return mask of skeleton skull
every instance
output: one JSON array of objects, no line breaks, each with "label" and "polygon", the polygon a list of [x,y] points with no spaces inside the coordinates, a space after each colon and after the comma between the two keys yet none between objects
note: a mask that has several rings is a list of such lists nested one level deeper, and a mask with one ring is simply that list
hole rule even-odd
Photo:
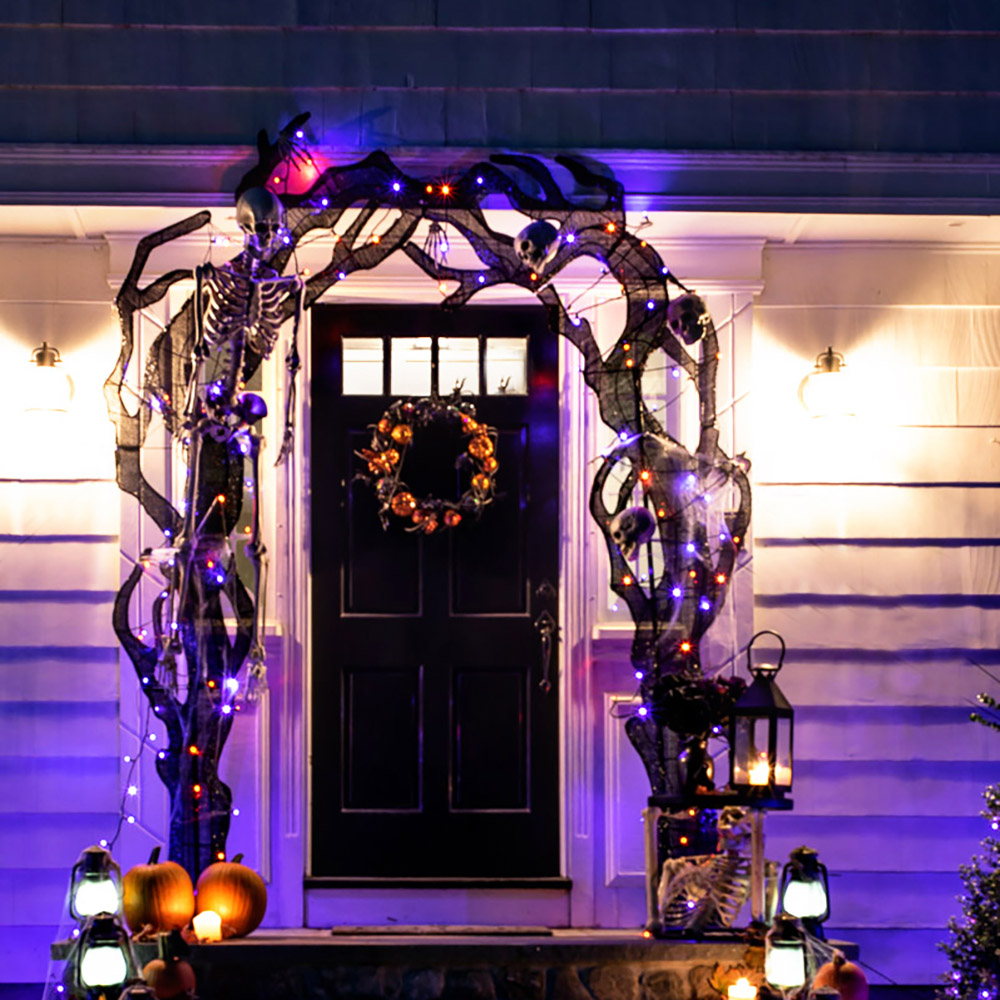
[{"label": "skeleton skull", "polygon": [[283,219],[283,212],[280,200],[268,189],[261,187],[247,189],[239,198],[236,209],[236,221],[245,234],[245,243],[248,248],[262,253],[268,250],[279,234]]},{"label": "skeleton skull", "polygon": [[671,331],[689,345],[696,343],[704,334],[712,322],[710,314],[702,298],[692,293],[686,293],[670,302],[667,311],[667,323]]},{"label": "skeleton skull", "polygon": [[539,220],[529,224],[515,237],[515,248],[518,256],[523,264],[540,274],[559,249],[560,241],[558,230],[546,221]]},{"label": "skeleton skull", "polygon": [[610,527],[612,538],[625,558],[630,559],[637,554],[639,546],[646,543],[652,538],[656,528],[656,522],[653,514],[644,507],[635,506],[626,509],[617,514],[611,522]]}]

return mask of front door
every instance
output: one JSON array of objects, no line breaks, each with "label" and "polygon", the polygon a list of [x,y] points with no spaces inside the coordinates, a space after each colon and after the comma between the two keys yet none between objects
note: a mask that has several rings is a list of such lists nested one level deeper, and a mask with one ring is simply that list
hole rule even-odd
[{"label": "front door", "polygon": [[[539,307],[469,307],[450,313],[433,306],[355,306],[314,307],[310,452],[312,567],[312,879],[408,879],[545,878],[559,875],[559,830],[557,649],[553,641],[550,666],[543,663],[542,621],[558,621],[558,491],[559,473],[557,341]],[[476,408],[476,420],[498,428],[496,498],[481,515],[435,535],[405,529],[409,522],[393,516],[387,531],[380,526],[374,488],[355,476],[367,469],[356,453],[370,444],[373,426],[394,400],[448,394],[458,385]],[[468,486],[469,469],[455,466],[463,447],[459,433],[435,427],[417,431],[404,457],[402,478],[413,495],[457,498]]]}]

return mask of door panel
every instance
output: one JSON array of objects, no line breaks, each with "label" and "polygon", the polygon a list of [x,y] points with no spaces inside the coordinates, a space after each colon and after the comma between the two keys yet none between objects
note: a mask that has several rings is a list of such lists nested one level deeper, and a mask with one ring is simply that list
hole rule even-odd
[{"label": "door panel", "polygon": [[[313,689],[312,876],[320,878],[533,878],[559,875],[558,690],[541,691],[540,639],[532,623],[543,609],[558,618],[558,594],[540,583],[558,579],[558,452],[557,345],[540,308],[468,307],[451,314],[434,307],[337,306],[313,310],[312,451]],[[497,496],[479,521],[467,516],[455,529],[431,536],[408,531],[398,517],[383,531],[372,487],[354,477],[365,468],[354,452],[370,444],[371,427],[398,395],[346,394],[343,339],[364,344],[367,392],[381,383],[370,362],[381,342],[383,388],[402,376],[411,385],[440,382],[446,396],[460,375],[480,421],[498,428]],[[445,428],[418,429],[404,459],[403,478],[414,495],[458,496],[466,489],[469,472],[454,461],[464,448],[461,437]],[[528,392],[500,392],[501,378],[487,395],[477,395],[489,358],[497,356],[506,365],[504,379]],[[527,379],[518,368],[517,346],[528,340]]]}]

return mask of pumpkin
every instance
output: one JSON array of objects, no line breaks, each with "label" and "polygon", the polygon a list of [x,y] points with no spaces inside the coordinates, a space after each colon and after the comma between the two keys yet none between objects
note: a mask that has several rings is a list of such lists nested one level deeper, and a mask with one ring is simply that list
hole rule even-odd
[{"label": "pumpkin", "polygon": [[260,924],[266,910],[267,898],[266,888],[260,876],[250,868],[241,864],[242,854],[238,854],[229,862],[216,862],[206,868],[198,879],[196,889],[196,911],[200,913],[209,909],[219,914],[222,920],[223,937],[242,937],[252,932]]},{"label": "pumpkin", "polygon": [[173,1000],[177,998],[193,996],[196,986],[196,978],[191,965],[183,958],[156,958],[147,963],[143,970],[143,976],[158,1000]]},{"label": "pumpkin", "polygon": [[857,965],[847,960],[842,952],[835,951],[831,961],[826,963],[819,968],[813,981],[813,988],[831,987],[840,993],[842,1000],[869,1000],[869,986],[864,971]]},{"label": "pumpkin", "polygon": [[148,864],[133,866],[123,878],[123,910],[126,921],[133,934],[139,933],[144,927],[150,927],[154,933],[183,928],[189,923],[194,913],[194,896],[191,878],[182,866],[172,861],[159,862],[160,846],[153,848]]}]

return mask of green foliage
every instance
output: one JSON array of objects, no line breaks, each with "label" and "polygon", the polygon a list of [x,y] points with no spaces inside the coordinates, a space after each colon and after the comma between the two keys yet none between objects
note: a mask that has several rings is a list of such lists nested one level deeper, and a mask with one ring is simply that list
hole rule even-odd
[{"label": "green foliage", "polygon": [[[951,967],[938,994],[944,1000],[997,1000],[1000,983],[1000,840],[990,834],[981,841],[982,852],[959,869],[965,891],[958,898],[963,910],[961,919],[953,917],[948,923],[951,940],[938,945],[949,959]],[[990,785],[983,791],[987,807],[982,813],[994,831],[1000,829],[1000,785]]]}]

